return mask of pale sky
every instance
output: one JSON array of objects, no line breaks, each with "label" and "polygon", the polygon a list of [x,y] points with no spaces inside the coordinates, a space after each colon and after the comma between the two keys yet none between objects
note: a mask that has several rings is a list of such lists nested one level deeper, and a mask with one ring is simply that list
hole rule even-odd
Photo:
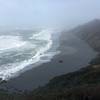
[{"label": "pale sky", "polygon": [[3,27],[29,27],[38,26],[36,27],[45,26],[60,26],[73,27],[71,26],[77,25],[81,23],[83,23],[96,18],[100,18],[100,0],[0,0],[0,26]]}]

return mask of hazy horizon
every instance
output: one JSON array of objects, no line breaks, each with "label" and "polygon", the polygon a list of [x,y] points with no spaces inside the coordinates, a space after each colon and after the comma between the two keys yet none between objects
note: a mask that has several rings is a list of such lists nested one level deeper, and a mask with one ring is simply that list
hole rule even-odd
[{"label": "hazy horizon", "polygon": [[69,28],[85,22],[89,21],[93,19],[98,18],[100,17],[100,11],[99,13],[100,5],[100,1],[98,0],[63,0],[62,1],[58,0],[0,0],[0,15],[1,13],[0,20],[0,27],[3,28],[20,28],[18,27],[26,28],[41,27],[54,27],[56,26]]}]

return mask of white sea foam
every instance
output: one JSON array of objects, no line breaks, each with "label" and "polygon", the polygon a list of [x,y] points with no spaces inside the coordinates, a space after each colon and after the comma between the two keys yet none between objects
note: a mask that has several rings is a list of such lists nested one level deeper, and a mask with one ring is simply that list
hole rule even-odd
[{"label": "white sea foam", "polygon": [[42,31],[37,34],[32,34],[34,35],[30,38],[32,39],[45,40],[51,41],[51,36],[53,31],[48,30],[44,30]]},{"label": "white sea foam", "polygon": [[[0,78],[4,79],[2,80],[7,80],[20,74],[20,72],[22,72],[27,69],[29,68],[27,67],[28,65],[36,63],[40,61],[43,63],[49,61],[50,61],[50,59],[56,54],[55,52],[49,53],[51,52],[47,52],[52,46],[53,42],[52,40],[51,31],[45,30],[44,30],[39,33],[34,35],[29,39],[42,40],[40,41],[45,40],[47,42],[45,46],[41,46],[41,48],[38,48],[38,50],[35,55],[31,58],[27,60],[24,60],[19,62],[7,64],[6,66],[4,65],[0,66]],[[19,47],[23,45],[25,45],[26,47],[25,43],[27,44],[26,42],[22,42],[18,37],[9,37],[8,35],[7,39],[9,39],[11,43],[12,42],[16,42],[11,44],[13,45],[9,46],[11,47],[7,46],[3,47],[4,46],[1,46],[5,49]],[[46,56],[47,57],[48,55],[48,59],[44,59],[44,60],[41,58]],[[36,67],[37,66],[32,65],[32,67]],[[2,37],[3,41],[5,38],[3,37]],[[20,46],[17,45],[20,44]],[[28,45],[26,46],[28,47]]]},{"label": "white sea foam", "polygon": [[22,41],[19,36],[8,36],[10,35],[6,36],[8,35],[2,36],[4,35],[0,36],[0,52],[3,52],[5,50],[16,48],[20,47],[24,45],[25,45],[26,42]]}]

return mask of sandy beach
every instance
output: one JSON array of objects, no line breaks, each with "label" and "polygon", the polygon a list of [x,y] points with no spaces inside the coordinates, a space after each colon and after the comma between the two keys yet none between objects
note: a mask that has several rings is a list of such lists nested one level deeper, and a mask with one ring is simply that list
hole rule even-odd
[{"label": "sandy beach", "polygon": [[[61,51],[61,53],[55,56],[54,57],[51,61],[40,65],[27,71],[23,73],[19,76],[15,78],[8,80],[7,83],[2,83],[0,87],[6,89],[13,91],[16,90],[29,90],[29,91],[40,86],[45,85],[48,81],[54,77],[62,74],[67,73],[78,70],[79,69],[87,65],[88,65],[89,61],[94,58],[96,54],[91,48],[88,44],[81,40],[77,37],[71,35],[67,35],[67,33],[64,33],[64,34],[60,36],[59,44],[60,42],[59,48],[57,49]],[[34,65],[30,65],[29,67],[32,66]]]}]

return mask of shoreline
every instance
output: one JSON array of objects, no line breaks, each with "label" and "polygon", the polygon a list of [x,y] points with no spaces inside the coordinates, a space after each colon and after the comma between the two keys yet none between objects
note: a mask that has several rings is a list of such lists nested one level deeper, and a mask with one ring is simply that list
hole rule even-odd
[{"label": "shoreline", "polygon": [[[64,40],[60,40],[60,47],[57,49],[62,50],[60,54],[54,56],[51,60],[50,62],[47,62],[42,64],[37,64],[37,67],[33,68],[34,65],[32,64],[30,66],[27,67],[32,69],[31,70],[27,70],[26,72],[23,73],[19,76],[15,78],[11,79],[9,81],[7,81],[7,83],[3,83],[3,84],[1,84],[0,89],[1,87],[10,90],[10,91],[13,91],[17,89],[17,90],[21,90],[23,91],[26,90],[30,91],[40,86],[42,86],[45,85],[46,83],[48,83],[49,80],[56,76],[62,75],[63,74],[75,71],[83,67],[87,66],[91,59],[92,60],[95,57],[95,52],[86,44],[82,41],[81,40],[75,37],[72,37],[70,38],[68,36],[69,40],[66,39],[66,42],[63,43],[63,45],[61,44]],[[76,52],[73,52],[73,49],[72,52],[70,52],[71,51],[69,47],[71,46],[71,47],[76,49],[77,48]],[[67,44],[71,42],[73,42],[71,44],[73,44],[73,45]],[[66,47],[66,48],[63,48],[63,47]],[[63,51],[62,48],[63,48]]]}]

